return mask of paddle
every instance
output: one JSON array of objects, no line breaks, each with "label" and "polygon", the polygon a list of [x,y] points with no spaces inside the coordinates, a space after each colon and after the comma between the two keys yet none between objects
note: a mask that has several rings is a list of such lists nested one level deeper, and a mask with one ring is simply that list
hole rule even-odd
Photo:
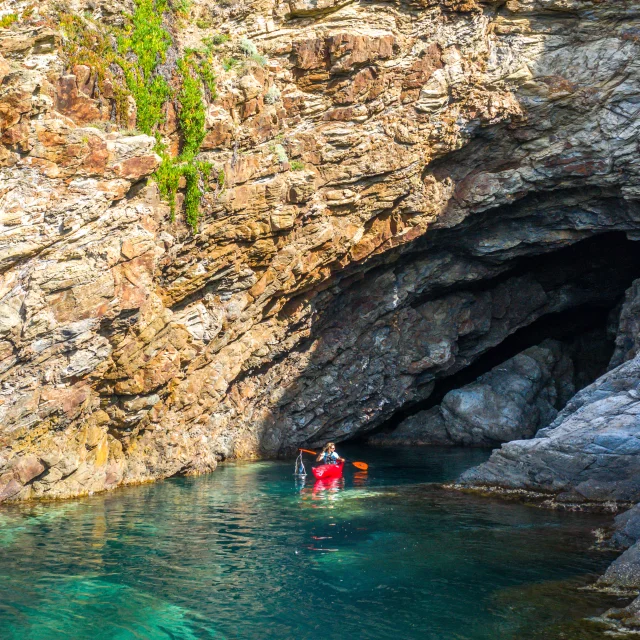
[{"label": "paddle", "polygon": [[[351,462],[355,467],[361,470],[367,470],[368,468],[368,464],[363,462],[358,461],[356,462]],[[300,448],[299,451],[307,453],[314,455],[319,455],[314,451],[308,450]]]}]

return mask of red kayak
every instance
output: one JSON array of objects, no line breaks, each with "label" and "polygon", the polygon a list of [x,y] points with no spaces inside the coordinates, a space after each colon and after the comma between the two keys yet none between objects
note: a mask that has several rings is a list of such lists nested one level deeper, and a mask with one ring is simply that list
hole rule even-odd
[{"label": "red kayak", "polygon": [[343,469],[344,463],[345,462],[341,462],[337,464],[329,464],[321,465],[316,467],[312,467],[312,471],[316,479],[321,480],[328,480],[341,477]]}]

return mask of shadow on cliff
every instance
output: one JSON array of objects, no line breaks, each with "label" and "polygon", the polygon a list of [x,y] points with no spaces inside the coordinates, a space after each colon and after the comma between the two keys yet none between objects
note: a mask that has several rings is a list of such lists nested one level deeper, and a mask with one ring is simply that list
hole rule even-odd
[{"label": "shadow on cliff", "polygon": [[[547,338],[574,340],[595,331],[600,342],[581,368],[587,371],[584,385],[605,371],[614,344],[605,331],[611,314],[634,279],[640,275],[640,257],[635,244],[621,232],[597,233],[581,241],[582,231],[559,243],[546,240],[541,226],[530,227],[538,242],[529,244],[524,256],[495,252],[485,259],[467,250],[479,239],[471,227],[433,233],[429,243],[423,241],[398,257],[395,263],[376,267],[347,283],[337,283],[333,291],[318,294],[307,337],[279,360],[249,372],[244,379],[236,381],[235,397],[242,396],[244,384],[256,389],[255,378],[268,379],[267,387],[251,408],[252,415],[261,415],[256,427],[262,452],[269,454],[288,454],[297,446],[317,447],[327,441],[353,439],[396,423],[415,412],[438,403],[447,391],[468,383],[505,360]],[[504,210],[484,217],[486,225],[473,224],[484,231],[504,222]],[[511,239],[507,233],[501,241],[507,247]]]}]

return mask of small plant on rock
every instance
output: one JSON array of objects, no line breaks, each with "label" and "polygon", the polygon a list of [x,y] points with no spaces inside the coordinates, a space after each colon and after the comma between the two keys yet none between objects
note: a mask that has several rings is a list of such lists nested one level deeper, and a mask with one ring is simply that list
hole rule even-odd
[{"label": "small plant on rock", "polygon": [[239,43],[239,47],[242,52],[246,57],[250,57],[256,55],[258,55],[258,51],[256,46],[250,39],[242,38]]},{"label": "small plant on rock", "polygon": [[285,148],[281,144],[277,144],[273,146],[273,150],[278,160],[282,164],[288,163],[288,157]]},{"label": "small plant on rock", "polygon": [[255,55],[250,56],[250,60],[262,67],[266,65],[268,61],[266,57],[262,55],[258,54],[253,54]]},{"label": "small plant on rock", "polygon": [[8,28],[18,20],[18,14],[12,13],[10,14],[6,14],[0,17],[0,28]]},{"label": "small plant on rock", "polygon": [[227,57],[223,59],[222,65],[225,71],[229,71],[240,64],[239,60],[233,57]]},{"label": "small plant on rock", "polygon": [[265,93],[264,100],[266,104],[275,104],[280,100],[281,94],[280,90],[274,85],[269,88],[269,90]]},{"label": "small plant on rock", "polygon": [[219,46],[231,40],[230,36],[227,34],[215,34],[202,40],[205,44],[205,45],[209,46],[209,44],[213,46]]},{"label": "small plant on rock", "polygon": [[179,17],[184,18],[188,18],[190,9],[192,4],[192,0],[173,0],[173,7],[174,11]]}]

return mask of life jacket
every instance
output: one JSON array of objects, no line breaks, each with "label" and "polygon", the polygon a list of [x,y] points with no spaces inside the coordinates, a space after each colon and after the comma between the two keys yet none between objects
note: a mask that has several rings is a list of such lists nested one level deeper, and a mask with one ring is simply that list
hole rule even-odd
[{"label": "life jacket", "polygon": [[338,455],[335,451],[331,453],[325,452],[323,454],[323,463],[326,464],[338,464]]}]

